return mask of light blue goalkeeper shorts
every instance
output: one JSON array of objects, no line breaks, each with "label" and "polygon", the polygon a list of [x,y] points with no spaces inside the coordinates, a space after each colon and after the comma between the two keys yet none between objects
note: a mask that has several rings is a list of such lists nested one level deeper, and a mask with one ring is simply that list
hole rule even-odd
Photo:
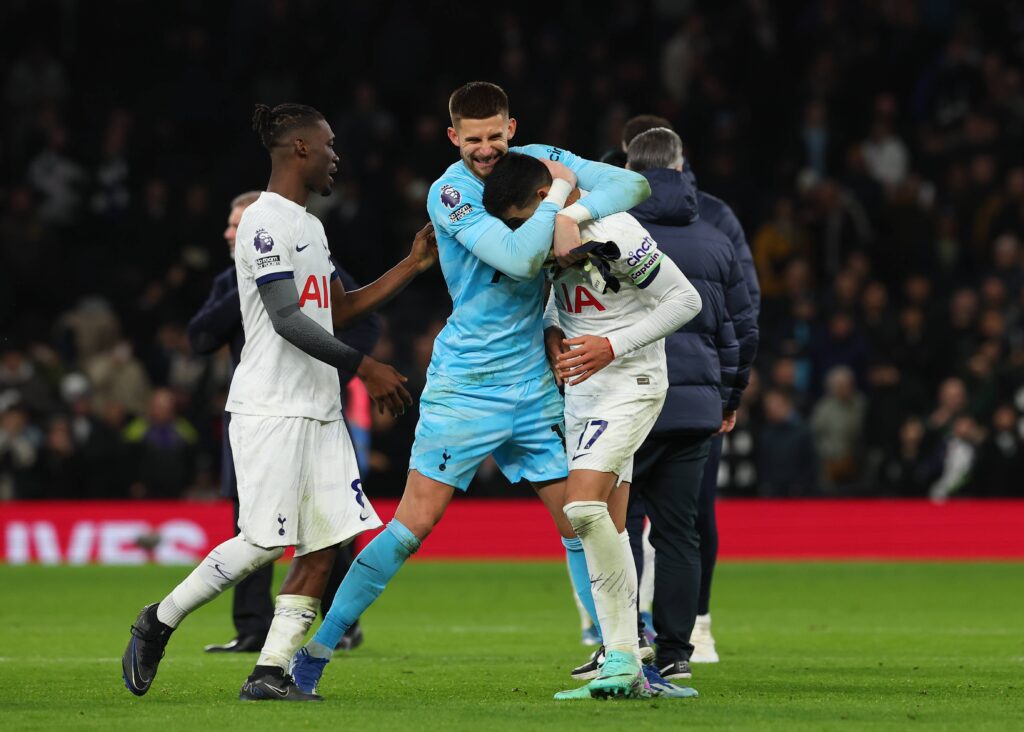
[{"label": "light blue goalkeeper shorts", "polygon": [[430,478],[465,491],[480,465],[490,454],[512,484],[524,479],[536,483],[566,478],[568,472],[564,441],[563,400],[549,371],[542,376],[515,385],[490,385],[470,384],[433,373],[428,375],[427,383],[420,399],[420,416],[410,459],[410,468]]}]

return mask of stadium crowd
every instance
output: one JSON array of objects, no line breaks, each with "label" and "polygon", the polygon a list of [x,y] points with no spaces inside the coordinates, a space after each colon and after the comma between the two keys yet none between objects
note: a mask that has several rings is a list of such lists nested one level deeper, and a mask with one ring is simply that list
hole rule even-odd
[{"label": "stadium crowd", "polygon": [[[490,33],[460,34],[460,49],[441,41],[457,31],[440,3],[187,2],[172,11],[129,0],[100,4],[24,1],[0,9],[4,110],[0,203],[0,498],[173,497],[216,493],[229,356],[191,353],[185,327],[229,261],[221,234],[234,195],[264,185],[267,165],[248,123],[254,102],[301,101],[323,109],[337,135],[341,163],[335,193],[310,207],[323,221],[336,258],[359,282],[370,282],[402,254],[424,220],[427,187],[456,156],[445,136],[447,94],[472,77],[503,84],[520,125],[516,141],[554,143],[595,159],[620,147],[624,121],[639,113],[661,114],[681,134],[700,187],[732,204],[747,231],[763,291],[760,353],[719,473],[721,495],[1020,495],[1024,459],[1024,9],[1013,3],[807,1],[803,3],[617,2],[606,14],[587,13],[579,1],[547,7],[543,19],[500,13]],[[418,393],[436,333],[451,308],[436,270],[415,283],[384,311],[385,330],[374,356],[398,366]],[[416,410],[397,420],[375,414],[368,492],[375,496],[401,493]],[[498,473],[484,468],[474,493],[509,493]]]}]

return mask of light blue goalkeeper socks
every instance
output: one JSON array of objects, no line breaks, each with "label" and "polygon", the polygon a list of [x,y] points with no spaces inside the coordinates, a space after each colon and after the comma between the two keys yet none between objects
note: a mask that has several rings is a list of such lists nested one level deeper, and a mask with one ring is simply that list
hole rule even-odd
[{"label": "light blue goalkeeper socks", "polygon": [[359,553],[349,569],[337,592],[333,604],[311,641],[329,649],[334,649],[344,634],[380,595],[386,586],[408,558],[418,550],[420,542],[407,528],[396,519],[392,519],[384,530]]},{"label": "light blue goalkeeper socks", "polygon": [[567,539],[563,537],[562,542],[565,547],[571,580],[578,598],[590,617],[599,636],[602,634],[597,618],[595,605],[591,589],[590,578],[582,543],[579,538]]}]

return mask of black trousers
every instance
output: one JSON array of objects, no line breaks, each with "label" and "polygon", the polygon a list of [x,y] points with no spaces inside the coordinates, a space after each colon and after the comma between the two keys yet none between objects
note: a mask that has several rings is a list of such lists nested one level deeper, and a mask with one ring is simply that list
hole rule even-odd
[{"label": "black trousers", "polygon": [[[650,540],[655,550],[655,582],[653,618],[657,634],[657,664],[662,666],[681,660],[688,660],[693,649],[689,639],[696,618],[701,579],[701,541],[697,526],[702,482],[711,444],[711,435],[650,435],[635,456],[630,511],[630,536],[635,560],[642,569],[642,548],[640,544],[643,510],[652,522]],[[634,530],[636,515],[640,516],[640,531]],[[634,504],[642,500],[642,508]]]},{"label": "black trousers", "polygon": [[697,530],[700,537],[701,567],[701,577],[697,608],[697,615],[703,615],[709,613],[711,586],[717,558],[719,541],[718,536],[716,514],[716,502],[718,471],[722,453],[723,435],[718,434],[711,438],[709,455],[704,470],[699,500]]},{"label": "black trousers", "polygon": [[[273,618],[274,606],[272,595],[273,564],[271,563],[252,573],[235,586],[233,597],[232,615],[237,637],[252,635],[265,640]],[[340,548],[321,601],[321,611],[324,616],[328,612],[338,588],[354,558],[352,544]],[[237,496],[233,499],[234,503],[235,534],[239,534],[238,525],[239,505]]]}]

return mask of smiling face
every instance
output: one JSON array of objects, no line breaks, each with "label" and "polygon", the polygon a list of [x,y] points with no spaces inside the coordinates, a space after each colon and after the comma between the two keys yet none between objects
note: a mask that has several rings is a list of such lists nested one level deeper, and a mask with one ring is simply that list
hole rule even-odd
[{"label": "smiling face", "polygon": [[514,136],[516,128],[516,120],[503,114],[497,114],[484,119],[459,118],[454,122],[454,126],[448,128],[448,136],[450,141],[459,148],[462,160],[472,173],[481,179],[485,179],[493,169],[494,165],[508,152],[509,140]]}]

